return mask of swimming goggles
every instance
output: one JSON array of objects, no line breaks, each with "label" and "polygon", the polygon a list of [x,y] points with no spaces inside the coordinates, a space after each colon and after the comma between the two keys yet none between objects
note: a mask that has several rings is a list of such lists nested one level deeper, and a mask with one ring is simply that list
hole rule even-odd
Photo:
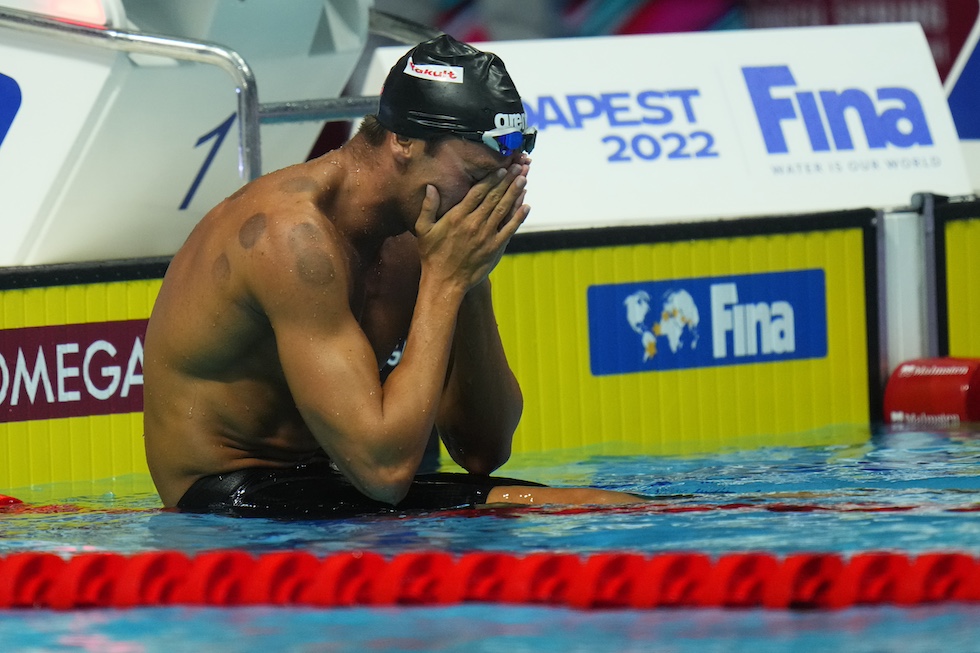
[{"label": "swimming goggles", "polygon": [[523,131],[515,127],[502,127],[484,132],[466,133],[461,135],[468,140],[482,142],[502,155],[507,156],[520,151],[530,153],[533,149],[536,141],[537,129],[533,127]]}]

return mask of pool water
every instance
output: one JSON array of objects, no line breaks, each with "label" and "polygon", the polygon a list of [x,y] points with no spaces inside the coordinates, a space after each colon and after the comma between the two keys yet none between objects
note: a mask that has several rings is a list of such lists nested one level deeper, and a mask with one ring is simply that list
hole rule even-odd
[{"label": "pool water", "polygon": [[750,610],[579,611],[541,607],[468,605],[445,608],[363,609],[324,610],[257,608],[222,609],[156,608],[115,612],[100,610],[66,613],[40,611],[0,614],[0,639],[4,651],[23,653],[81,651],[95,653],[239,653],[334,652],[557,653],[784,653],[788,651],[842,653],[949,653],[977,651],[980,612],[971,607],[953,605],[915,608],[858,608],[835,612],[801,612]]},{"label": "pool water", "polygon": [[[69,554],[97,551],[129,553],[173,549],[191,553],[217,549],[240,549],[257,554],[285,550],[308,551],[321,556],[340,551],[368,550],[388,556],[414,551],[485,551],[578,553],[695,551],[714,554],[763,550],[771,553],[889,551],[911,554],[956,550],[980,557],[980,431],[882,431],[861,444],[733,451],[700,457],[620,456],[597,449],[519,456],[501,472],[555,485],[590,485],[648,495],[651,503],[640,507],[587,510],[501,508],[325,521],[292,522],[179,514],[162,511],[148,476],[5,490],[26,503],[0,512],[0,555],[27,551]],[[616,610],[596,611],[509,605],[468,605],[393,609],[219,608],[153,608],[118,611],[0,611],[0,651],[103,651],[119,653],[187,650],[234,651],[402,651],[669,651],[673,652],[756,651],[980,651],[980,605],[945,604],[902,609],[891,606],[824,612],[745,610]]]},{"label": "pool water", "polygon": [[860,445],[734,451],[700,458],[592,455],[578,450],[520,457],[502,470],[508,474],[556,485],[590,485],[648,495],[652,502],[637,508],[616,508],[581,511],[556,508],[512,509],[506,508],[301,522],[180,514],[162,511],[149,477],[138,476],[92,483],[62,484],[7,492],[26,503],[0,514],[0,555],[21,551],[47,551],[62,554],[97,551],[129,553],[166,549],[188,552],[234,548],[256,553],[301,549],[318,555],[351,550],[370,550],[384,555],[436,550],[458,553],[473,551],[558,551],[587,554],[610,551],[654,552],[692,550],[715,554],[737,551],[767,551],[779,554],[815,551],[848,553],[866,550],[892,550],[909,553],[956,550],[980,556],[980,433],[885,432]]}]

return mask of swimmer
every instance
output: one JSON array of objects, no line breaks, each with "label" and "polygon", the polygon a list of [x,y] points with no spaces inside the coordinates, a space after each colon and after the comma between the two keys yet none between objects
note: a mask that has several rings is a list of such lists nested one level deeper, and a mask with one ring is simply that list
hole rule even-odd
[{"label": "swimmer", "polygon": [[[313,160],[276,171],[252,181],[213,208],[194,229],[169,266],[147,327],[144,357],[144,438],[149,469],[164,506],[185,511],[280,517],[330,517],[413,509],[436,510],[491,504],[619,504],[640,501],[634,495],[593,489],[555,488],[489,475],[507,461],[523,405],[521,390],[509,366],[495,322],[488,276],[530,210],[524,200],[535,131],[527,128],[522,101],[501,59],[443,35],[412,48],[390,69],[376,116],[368,116],[350,142]],[[434,427],[451,456],[468,473],[423,475],[417,473]],[[385,376],[379,370],[401,344],[401,361]]]}]

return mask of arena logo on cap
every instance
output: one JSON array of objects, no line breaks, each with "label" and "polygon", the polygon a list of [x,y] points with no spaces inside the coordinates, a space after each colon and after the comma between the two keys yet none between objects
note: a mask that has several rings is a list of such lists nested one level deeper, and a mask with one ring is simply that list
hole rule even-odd
[{"label": "arena logo on cap", "polygon": [[494,123],[497,128],[515,128],[521,131],[526,131],[527,118],[525,113],[497,113],[494,118]]},{"label": "arena logo on cap", "polygon": [[464,69],[458,66],[453,66],[434,64],[415,64],[411,56],[409,58],[404,69],[404,73],[415,77],[435,81],[450,83],[463,83]]}]

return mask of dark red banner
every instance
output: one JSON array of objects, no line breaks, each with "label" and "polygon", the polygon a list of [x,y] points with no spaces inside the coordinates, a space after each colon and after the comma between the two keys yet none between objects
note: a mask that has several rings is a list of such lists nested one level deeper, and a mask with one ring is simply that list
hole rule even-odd
[{"label": "dark red banner", "polygon": [[138,412],[143,409],[143,342],[147,320],[125,321],[0,330],[0,423]]},{"label": "dark red banner", "polygon": [[929,42],[940,77],[945,78],[960,52],[980,12],[980,5],[976,1],[954,0],[745,0],[746,22],[748,27],[779,27],[907,22],[919,22]]}]

